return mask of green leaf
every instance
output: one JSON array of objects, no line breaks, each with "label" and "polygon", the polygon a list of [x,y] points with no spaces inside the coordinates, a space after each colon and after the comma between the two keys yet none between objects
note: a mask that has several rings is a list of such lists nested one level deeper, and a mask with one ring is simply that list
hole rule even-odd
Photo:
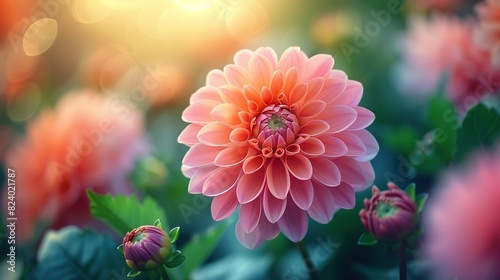
[{"label": "green leaf", "polygon": [[166,225],[166,216],[162,210],[152,198],[146,197],[142,203],[139,202],[136,196],[132,195],[130,196],[118,195],[114,197],[109,194],[104,195],[100,195],[88,189],[87,193],[90,200],[90,207],[92,215],[103,220],[113,227],[119,234],[123,236],[128,232],[133,229],[140,226],[149,224],[156,219],[160,219]]},{"label": "green leaf", "polygon": [[479,103],[468,111],[464,119],[461,127],[457,131],[456,145],[455,160],[458,162],[465,159],[475,150],[479,148],[490,148],[493,146],[500,136],[500,116],[493,108],[487,108],[484,104]]},{"label": "green leaf", "polygon": [[180,227],[176,227],[171,230],[170,230],[169,234],[168,234],[171,241],[171,243],[175,243],[177,241],[179,234]]},{"label": "green leaf", "polygon": [[426,139],[421,143],[421,147],[424,152],[437,154],[445,163],[452,160],[455,149],[456,135],[457,119],[458,119],[453,105],[447,98],[440,96],[435,96],[430,100],[427,121],[433,130],[432,133],[427,134],[428,139]]},{"label": "green leaf", "polygon": [[38,263],[33,272],[37,279],[75,279],[104,280],[111,279],[123,271],[128,270],[122,255],[116,249],[114,240],[110,236],[100,234],[90,230],[81,230],[73,226],[62,229],[58,231],[49,231],[45,236],[43,240],[37,256]]},{"label": "green leaf", "polygon": [[382,135],[383,141],[387,146],[393,150],[398,153],[404,154],[408,154],[413,151],[415,147],[415,143],[420,136],[413,126],[405,125],[400,125],[402,126],[392,127],[388,128]]},{"label": "green leaf", "polygon": [[378,243],[378,241],[374,235],[370,233],[366,232],[362,234],[358,240],[358,245],[366,245],[364,246],[374,245]]},{"label": "green leaf", "polygon": [[160,219],[158,219],[152,224],[155,226],[163,230],[163,229]]},{"label": "green leaf", "polygon": [[218,223],[211,227],[205,232],[201,234],[196,234],[183,246],[182,251],[183,255],[187,256],[187,259],[181,267],[183,276],[182,279],[189,279],[189,274],[205,262],[211,254],[215,248],[220,238],[231,222],[226,220],[226,221]]},{"label": "green leaf", "polygon": [[412,183],[406,187],[405,191],[410,197],[413,201],[415,201],[416,193],[416,187],[415,183]]},{"label": "green leaf", "polygon": [[186,258],[183,254],[179,252],[178,250],[179,254],[176,254],[176,256],[170,260],[165,263],[165,266],[169,268],[173,268],[178,266],[183,263]]},{"label": "green leaf", "polygon": [[428,198],[428,194],[420,194],[415,200],[417,207],[419,214],[423,209],[426,203]]},{"label": "green leaf", "polygon": [[127,277],[132,278],[134,278],[140,275],[141,273],[142,272],[137,270],[133,270],[129,272],[128,271]]}]

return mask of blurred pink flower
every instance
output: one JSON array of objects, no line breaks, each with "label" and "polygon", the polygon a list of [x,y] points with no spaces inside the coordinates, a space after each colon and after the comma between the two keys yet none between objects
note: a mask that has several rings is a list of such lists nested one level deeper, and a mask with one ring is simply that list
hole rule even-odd
[{"label": "blurred pink flower", "polygon": [[409,92],[417,94],[431,94],[438,90],[439,82],[444,81],[446,85],[446,91],[449,97],[455,104],[468,107],[478,102],[485,94],[494,94],[500,87],[500,69],[495,69],[491,63],[491,55],[487,48],[476,43],[474,39],[475,23],[471,20],[461,20],[457,18],[434,14],[430,20],[417,17],[410,19],[409,30],[403,41],[404,63],[401,70],[401,74],[399,82],[403,90]]},{"label": "blurred pink flower", "polygon": [[211,208],[213,219],[218,220],[226,219],[240,205],[239,220],[236,226],[236,234],[241,243],[249,248],[254,248],[266,240],[274,239],[281,230],[286,237],[295,242],[303,239],[308,229],[308,216],[320,223],[328,223],[339,208],[352,209],[355,203],[355,192],[363,190],[370,186],[374,178],[374,171],[369,161],[378,153],[378,142],[365,128],[373,122],[375,116],[368,110],[358,106],[362,96],[363,87],[359,82],[348,80],[344,71],[332,70],[335,61],[331,56],[321,54],[309,58],[296,46],[286,50],[279,59],[272,48],[260,48],[255,51],[245,50],[239,51],[234,57],[235,64],[226,65],[223,70],[213,70],[208,74],[207,84],[192,95],[189,106],[183,111],[182,119],[189,124],[181,134],[178,141],[190,147],[183,160],[182,172],[191,179],[188,189],[190,193],[214,197]]},{"label": "blurred pink flower", "polygon": [[411,2],[419,8],[422,8],[426,10],[431,10],[448,11],[452,11],[459,7],[462,3],[462,1],[460,0],[416,0]]},{"label": "blurred pink flower", "polygon": [[437,266],[439,277],[455,277],[459,279],[500,279],[500,220],[498,216],[500,212],[500,183],[498,179],[498,173],[500,169],[500,148],[493,155],[481,154],[473,160],[465,171],[456,171],[450,172],[442,183],[437,194],[430,202],[423,218],[425,223],[426,237],[425,251],[427,255]]},{"label": "blurred pink flower", "polygon": [[[54,110],[45,109],[39,117],[28,124],[25,139],[13,147],[6,157],[6,166],[16,170],[16,216],[23,220],[16,225],[17,237],[22,242],[38,238],[40,233],[49,227],[56,229],[70,224],[79,226],[92,225],[96,222],[90,215],[85,189],[91,189],[99,193],[126,193],[131,190],[125,178],[133,166],[135,158],[147,151],[147,144],[143,136],[142,116],[127,104],[90,92],[80,92],[67,95],[61,99]],[[3,194],[3,202],[7,200],[6,189]]]},{"label": "blurred pink flower", "polygon": [[500,1],[496,0],[484,0],[476,5],[476,11],[480,20],[479,31],[478,33],[479,41],[486,46],[490,47],[493,63],[495,67],[500,67]]}]

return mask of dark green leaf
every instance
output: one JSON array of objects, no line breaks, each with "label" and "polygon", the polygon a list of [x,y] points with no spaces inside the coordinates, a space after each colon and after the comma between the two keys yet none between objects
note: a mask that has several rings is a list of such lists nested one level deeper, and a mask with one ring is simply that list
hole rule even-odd
[{"label": "dark green leaf", "polygon": [[461,161],[465,159],[475,150],[479,148],[491,148],[496,142],[500,136],[500,116],[494,109],[488,108],[484,105],[480,103],[470,109],[464,119],[461,127],[457,131],[455,161]]},{"label": "dark green leaf", "polygon": [[177,241],[179,234],[180,227],[176,227],[171,230],[170,230],[169,234],[168,234],[171,241],[171,243],[175,243]]},{"label": "dark green leaf", "polygon": [[370,245],[374,245],[378,243],[378,241],[374,235],[370,233],[366,232],[362,234],[358,240],[358,245],[364,245],[368,246]]},{"label": "dark green leaf", "polygon": [[413,201],[415,201],[416,193],[416,188],[415,183],[412,183],[406,187],[405,191],[410,197]]},{"label": "dark green leaf", "polygon": [[435,153],[441,158],[443,162],[447,162],[451,161],[455,150],[455,145],[457,121],[457,116],[452,103],[447,99],[441,96],[435,96],[429,101],[428,122],[433,130],[425,136],[419,148],[428,155]]},{"label": "dark green leaf", "polygon": [[137,227],[144,225],[149,225],[156,219],[160,219],[166,225],[167,220],[165,214],[153,199],[147,196],[141,204],[135,195],[130,196],[118,195],[114,197],[109,194],[103,195],[99,195],[89,189],[87,193],[90,200],[90,207],[92,215],[103,220],[113,227],[119,234],[123,236],[129,231]]},{"label": "dark green leaf", "polygon": [[417,207],[419,214],[423,209],[426,203],[428,198],[428,194],[420,194],[415,200]]},{"label": "dark green leaf", "polygon": [[178,266],[183,263],[186,258],[184,255],[180,254],[178,254],[171,260],[165,263],[165,266],[169,268],[173,268]]},{"label": "dark green leaf", "polygon": [[104,280],[111,279],[123,271],[128,270],[122,255],[116,249],[116,245],[112,238],[106,235],[102,235],[90,230],[81,230],[73,226],[57,231],[50,231],[45,235],[38,253],[38,264],[35,268],[34,273],[38,279],[90,279],[88,280],[100,279]]}]

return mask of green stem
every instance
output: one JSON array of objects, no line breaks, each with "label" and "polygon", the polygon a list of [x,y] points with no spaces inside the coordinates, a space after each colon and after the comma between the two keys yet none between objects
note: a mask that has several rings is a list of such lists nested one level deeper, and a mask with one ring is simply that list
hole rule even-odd
[{"label": "green stem", "polygon": [[318,272],[312,262],[312,260],[309,255],[306,248],[304,246],[302,242],[303,241],[300,241],[296,243],[298,248],[305,263],[306,264],[309,275],[309,278],[312,280],[319,280],[319,277]]},{"label": "green stem", "polygon": [[407,264],[406,247],[404,243],[401,243],[399,247],[399,270],[400,280],[406,280],[407,278]]},{"label": "green stem", "polygon": [[163,264],[161,268],[162,269],[159,269],[161,277],[162,280],[169,280],[169,277],[167,273],[166,267]]}]

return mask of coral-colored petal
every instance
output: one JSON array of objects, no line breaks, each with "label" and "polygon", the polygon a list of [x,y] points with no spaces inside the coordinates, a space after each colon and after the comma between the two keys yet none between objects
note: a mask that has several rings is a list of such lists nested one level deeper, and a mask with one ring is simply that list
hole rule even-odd
[{"label": "coral-colored petal", "polygon": [[219,153],[224,147],[215,147],[209,146],[202,144],[196,144],[190,148],[183,159],[182,164],[191,167],[195,167],[204,166],[212,164]]},{"label": "coral-colored petal", "polygon": [[205,168],[197,169],[197,170],[193,175],[190,180],[188,186],[188,192],[194,194],[201,194],[202,192],[203,185],[207,178],[216,171],[221,168],[214,166],[210,166]]},{"label": "coral-colored petal", "polygon": [[307,81],[317,77],[327,77],[332,69],[334,64],[334,58],[330,55],[322,54],[318,54],[308,59],[305,65],[306,70],[303,77],[302,77],[301,81]]},{"label": "coral-colored petal", "polygon": [[239,51],[234,55],[233,59],[235,63],[236,64],[244,68],[248,68],[249,62],[250,59],[254,52],[250,50],[246,49],[244,49]]},{"label": "coral-colored petal", "polygon": [[305,100],[320,100],[316,98],[318,97],[317,96],[321,91],[324,85],[324,79],[322,78],[315,78],[307,82],[307,94],[305,98]]},{"label": "coral-colored petal", "polygon": [[248,141],[250,137],[250,131],[249,133],[248,129],[242,128],[235,128],[237,129],[233,129],[230,133],[229,138],[232,143],[243,146],[243,145],[247,145],[247,141]]},{"label": "coral-colored petal", "polygon": [[240,108],[232,104],[224,103],[218,105],[211,110],[210,114],[213,118],[214,119],[224,124],[235,125],[240,124],[241,122],[239,117],[238,114],[241,110]]},{"label": "coral-colored petal", "polygon": [[313,172],[312,167],[312,165],[308,158],[300,154],[295,154],[297,155],[286,157],[285,162],[286,165],[291,174],[295,177],[300,180],[307,180],[311,178]]},{"label": "coral-colored petal", "polygon": [[214,196],[221,195],[235,186],[237,181],[239,177],[241,167],[237,166],[236,167],[222,168],[218,170],[208,177],[204,184],[202,189],[202,193],[207,196]]},{"label": "coral-colored petal", "polygon": [[346,145],[348,149],[347,156],[364,156],[367,152],[367,150],[362,140],[356,135],[352,133],[348,132],[344,132],[336,134],[337,138],[343,141]]},{"label": "coral-colored petal", "polygon": [[300,209],[305,210],[309,209],[312,203],[314,195],[313,184],[312,186],[311,180],[299,180],[293,177],[291,179],[291,185],[290,192],[292,199],[295,203]]},{"label": "coral-colored petal", "polygon": [[325,147],[323,143],[318,138],[312,137],[310,137],[300,144],[301,151],[306,155],[311,156],[318,156],[323,155],[325,151]]},{"label": "coral-colored petal", "polygon": [[199,102],[211,101],[222,102],[222,100],[219,95],[218,92],[217,88],[212,86],[204,86],[197,90],[190,98],[190,104],[191,104]]},{"label": "coral-colored petal", "polygon": [[215,69],[213,70],[212,70],[207,74],[206,83],[209,86],[217,87],[222,86],[228,84],[228,83],[224,74],[220,69]]},{"label": "coral-colored petal", "polygon": [[367,127],[371,124],[372,124],[375,118],[375,116],[371,111],[367,109],[362,107],[357,106],[353,108],[357,111],[357,116],[356,120],[347,130],[351,131],[355,131],[363,129]]},{"label": "coral-colored petal", "polygon": [[199,141],[197,137],[197,135],[199,131],[203,126],[202,125],[194,124],[189,124],[181,133],[178,138],[177,141],[182,144],[190,146],[191,146],[200,142]]},{"label": "coral-colored petal", "polygon": [[299,114],[301,118],[310,118],[315,116],[321,113],[325,108],[326,107],[326,103],[320,100],[313,100],[306,103],[300,108],[300,112]]},{"label": "coral-colored petal", "polygon": [[311,218],[319,223],[326,224],[332,220],[335,210],[335,205],[334,197],[328,189],[331,188],[324,186],[320,184],[314,184],[314,198],[311,207],[307,211],[307,212]]},{"label": "coral-colored petal", "polygon": [[201,128],[198,133],[197,137],[201,143],[211,146],[219,146],[224,145],[230,143],[229,136],[232,130],[226,126],[222,124],[218,123],[210,123]]},{"label": "coral-colored petal", "polygon": [[343,180],[344,174],[340,172],[336,164],[330,160],[324,157],[311,158],[311,162],[313,166],[313,178],[325,185],[330,186],[335,186],[339,185],[341,181],[341,175]]},{"label": "coral-colored petal", "polygon": [[344,91],[332,101],[332,102],[336,104],[340,104],[350,106],[354,106],[358,105],[362,97],[363,92],[363,88],[362,84],[356,81],[351,80],[347,80],[347,85]]},{"label": "coral-colored petal", "polygon": [[284,83],[284,76],[282,72],[278,70],[273,73],[273,77],[272,77],[270,89],[273,94],[274,95],[278,95],[281,91],[283,87]]},{"label": "coral-colored petal", "polygon": [[316,119],[308,122],[304,124],[301,128],[299,132],[301,134],[305,134],[311,136],[316,136],[322,134],[330,129],[330,126],[327,121]]},{"label": "coral-colored petal", "polygon": [[284,52],[280,58],[279,61],[278,66],[280,70],[286,73],[290,68],[295,67],[298,71],[299,77],[301,77],[303,72],[305,71],[305,66],[307,58],[307,56],[301,51],[299,47],[291,47],[284,51]]},{"label": "coral-colored petal", "polygon": [[236,236],[239,242],[244,246],[249,249],[253,249],[262,244],[265,239],[262,236],[259,230],[257,229],[250,233],[245,232],[240,224],[240,222],[237,222],[235,229]]},{"label": "coral-colored petal", "polygon": [[259,221],[261,217],[262,205],[261,199],[256,199],[251,202],[241,205],[239,215],[239,221],[240,225],[245,232],[249,233],[255,230],[258,225]]},{"label": "coral-colored petal", "polygon": [[252,84],[250,76],[247,70],[244,68],[238,65],[231,64],[224,67],[224,73],[229,83],[233,85],[241,88],[245,85]]},{"label": "coral-colored petal", "polygon": [[249,65],[249,70],[251,78],[252,78],[253,84],[256,88],[260,88],[263,86],[269,86],[271,81],[274,70],[271,64],[266,57],[256,53],[250,58]]},{"label": "coral-colored petal", "polygon": [[375,177],[374,171],[372,166],[370,162],[359,162],[353,159],[349,158],[340,158],[335,161],[342,175],[342,180],[352,186],[356,192],[364,190],[369,187],[370,187]]},{"label": "coral-colored petal", "polygon": [[341,208],[346,209],[353,209],[355,205],[355,193],[352,187],[346,183],[342,182],[339,186],[333,187],[328,189],[331,193],[333,196],[335,201],[335,205]]},{"label": "coral-colored petal", "polygon": [[247,100],[244,95],[242,89],[232,85],[226,85],[219,87],[218,90],[220,96],[223,102],[230,104],[232,104],[238,107],[242,110],[247,110],[248,108],[247,104]]},{"label": "coral-colored petal", "polygon": [[342,105],[337,105],[335,106],[327,107],[318,117],[328,122],[330,126],[329,133],[337,133],[343,131],[352,125],[355,121],[357,117],[357,112],[351,107],[346,106]]},{"label": "coral-colored petal", "polygon": [[248,150],[247,148],[235,147],[229,147],[219,152],[219,153],[214,160],[214,164],[218,166],[222,166],[226,167],[229,166],[233,166],[240,163],[244,161],[248,154]]},{"label": "coral-colored petal", "polygon": [[337,78],[346,79],[347,79],[347,75],[344,71],[336,69],[334,69],[330,72],[329,77]]},{"label": "coral-colored petal", "polygon": [[290,178],[288,170],[280,158],[275,158],[277,159],[272,160],[267,169],[266,175],[267,179],[267,184],[270,191],[276,198],[280,199],[284,199],[287,195],[290,188]]},{"label": "coral-colored petal", "polygon": [[268,61],[270,62],[273,69],[277,69],[278,65],[278,58],[276,53],[272,48],[268,47],[260,47],[254,52],[261,55],[262,55],[267,58]]},{"label": "coral-colored petal", "polygon": [[303,84],[298,84],[293,87],[288,96],[289,96],[289,98],[288,103],[291,104],[300,103],[305,99],[307,92],[307,84],[301,83]]},{"label": "coral-colored petal", "polygon": [[325,148],[325,151],[323,155],[327,157],[339,157],[343,156],[347,153],[348,149],[345,143],[341,140],[335,137],[328,135],[323,135],[319,137],[320,141],[324,144]]},{"label": "coral-colored petal", "polygon": [[265,190],[263,196],[263,208],[265,215],[269,222],[274,223],[276,223],[282,216],[286,208],[287,204],[287,200],[286,198],[282,199],[279,199],[275,197],[268,191],[270,190]]},{"label": "coral-colored petal", "polygon": [[244,161],[243,165],[243,169],[244,173],[249,174],[261,169],[261,168],[264,164],[266,160],[266,158],[262,155],[256,155],[254,156],[249,157]]},{"label": "coral-colored petal", "polygon": [[358,161],[368,161],[373,159],[377,154],[379,150],[379,146],[377,141],[371,133],[364,129],[363,130],[353,131],[351,132],[361,139],[366,148],[366,152],[364,155],[356,157],[354,158]]},{"label": "coral-colored petal", "polygon": [[291,200],[287,205],[285,212],[281,218],[277,223],[280,229],[287,238],[294,242],[301,241],[305,236],[307,232],[308,226],[308,218],[306,212],[297,207]]},{"label": "coral-colored petal", "polygon": [[338,104],[336,103],[332,103],[332,101],[340,95],[342,94],[342,93],[345,89],[347,85],[347,81],[343,79],[335,78],[326,78],[328,79],[324,79],[323,84],[321,91],[317,94],[316,99],[321,100],[327,103],[328,104]]},{"label": "coral-colored petal", "polygon": [[249,174],[243,174],[238,182],[236,194],[239,202],[242,204],[248,203],[256,199],[261,193],[264,188],[266,181],[265,173],[265,169],[262,168],[257,171],[253,173]]},{"label": "coral-colored petal", "polygon": [[204,100],[206,101],[201,101],[194,103],[190,105],[183,111],[182,116],[182,121],[189,123],[209,123],[215,120],[210,113],[216,106],[220,104],[219,102],[208,100]]},{"label": "coral-colored petal", "polygon": [[234,212],[238,205],[238,201],[236,197],[235,188],[233,188],[226,192],[213,198],[211,206],[211,210],[212,216],[215,221],[219,221],[224,219],[230,216]]},{"label": "coral-colored petal", "polygon": [[278,225],[275,223],[271,223],[265,218],[261,216],[257,229],[258,229],[263,237],[264,238],[268,240],[273,239],[277,236],[280,232]]}]

